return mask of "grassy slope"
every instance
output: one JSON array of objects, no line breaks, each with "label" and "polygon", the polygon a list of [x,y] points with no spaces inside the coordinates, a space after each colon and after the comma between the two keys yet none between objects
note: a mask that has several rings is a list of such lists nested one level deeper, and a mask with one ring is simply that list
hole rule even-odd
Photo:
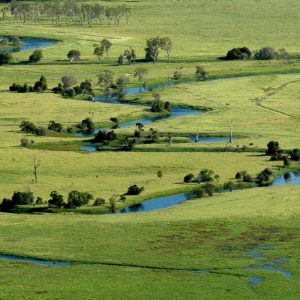
[{"label": "grassy slope", "polygon": [[[0,298],[29,299],[99,299],[99,295],[107,299],[175,299],[199,299],[199,294],[205,299],[295,299],[299,293],[299,186],[271,189],[256,189],[225,194],[210,199],[191,201],[171,209],[145,214],[108,216],[20,215],[0,214],[0,252],[56,259],[66,259],[88,262],[118,262],[153,266],[213,268],[244,267],[256,263],[245,256],[245,248],[262,243],[276,244],[277,248],[269,254],[275,257],[289,257],[289,262],[284,266],[295,275],[288,281],[279,274],[259,271],[250,273],[267,278],[265,283],[253,290],[247,286],[248,278],[224,275],[209,276],[172,272],[81,265],[63,269],[0,262],[2,283]],[[63,74],[74,74],[80,79],[91,78],[95,84],[97,72],[110,67],[117,76],[132,71],[133,67],[99,66],[92,54],[92,44],[107,36],[115,43],[110,56],[115,58],[129,46],[133,46],[142,58],[145,39],[158,34],[172,37],[174,41],[173,57],[181,62],[174,64],[161,63],[156,66],[148,65],[150,82],[163,81],[179,67],[183,67],[183,75],[192,75],[198,58],[203,55],[204,65],[212,76],[227,74],[289,72],[289,68],[281,62],[215,62],[214,58],[225,54],[227,50],[235,46],[249,46],[252,50],[267,45],[285,49],[294,54],[300,52],[297,40],[299,29],[298,15],[299,1],[245,1],[206,1],[192,0],[187,4],[181,1],[148,1],[129,3],[137,9],[129,26],[114,28],[101,27],[95,28],[64,26],[0,23],[4,32],[15,34],[53,37],[64,41],[43,51],[45,59],[36,66],[16,65],[1,67],[0,88],[6,90],[13,81],[34,83],[42,73],[47,76],[50,86],[57,84]],[[27,150],[16,148],[22,135],[16,133],[18,121],[24,117],[40,123],[46,123],[51,119],[62,120],[62,110],[65,123],[81,120],[89,115],[90,110],[96,111],[96,120],[102,122],[113,116],[145,113],[139,109],[122,107],[122,112],[111,106],[63,100],[47,93],[48,103],[43,95],[15,95],[3,93],[1,97],[1,161],[2,177],[1,194],[8,196],[16,189],[30,188],[45,198],[52,189],[57,189],[66,194],[70,189],[88,190],[106,196],[117,190],[123,192],[130,183],[146,184],[145,195],[175,189],[185,173],[207,167],[215,169],[223,180],[230,178],[238,169],[246,169],[254,174],[270,164],[264,157],[249,157],[245,154],[149,153],[107,153],[92,155],[72,153]],[[160,123],[161,130],[172,130],[178,132],[193,132],[198,129],[206,133],[224,133],[228,118],[233,118],[236,133],[248,134],[253,138],[242,140],[264,146],[270,138],[279,138],[284,147],[295,147],[299,146],[297,95],[297,85],[291,85],[267,101],[267,106],[291,114],[291,118],[256,107],[250,100],[266,94],[262,89],[276,86],[298,77],[269,76],[207,83],[162,91],[173,103],[213,107],[217,110],[204,116]],[[32,159],[35,154],[42,161],[39,185],[32,186]],[[82,50],[82,64],[71,64],[64,62],[67,51],[73,48]],[[28,59],[29,52],[14,55],[16,62]],[[156,177],[158,168],[163,168],[164,176],[160,182]],[[64,138],[34,138],[37,141],[56,141]],[[300,70],[299,62],[294,60],[290,70]],[[233,271],[248,276],[249,271]]]},{"label": "grassy slope", "polygon": [[[100,262],[157,267],[213,269],[222,274],[210,276],[180,272],[142,270],[132,268],[108,267],[81,265],[69,267],[65,269],[41,267],[30,265],[1,263],[1,274],[13,273],[19,275],[7,278],[5,286],[1,291],[0,296],[11,295],[13,287],[27,286],[17,295],[37,299],[47,299],[55,296],[72,299],[70,292],[75,291],[75,298],[85,292],[92,300],[98,292],[107,298],[116,297],[122,299],[139,297],[141,292],[139,286],[147,281],[147,286],[143,290],[147,299],[155,296],[159,298],[165,297],[172,299],[176,295],[180,298],[194,299],[200,293],[206,293],[206,299],[215,299],[222,296],[229,299],[240,298],[244,295],[251,299],[277,299],[283,296],[287,299],[293,299],[299,291],[298,281],[300,274],[297,267],[300,258],[297,250],[299,246],[299,204],[297,198],[289,195],[299,192],[299,186],[276,189],[276,196],[268,189],[248,190],[246,195],[242,192],[235,192],[200,201],[196,200],[174,208],[151,213],[108,216],[81,216],[45,215],[40,216],[12,215],[1,214],[0,229],[1,242],[0,252],[6,253],[81,262]],[[247,256],[245,250],[254,246],[263,244],[277,245],[273,251],[261,251],[271,257],[285,257],[290,259],[283,267],[293,273],[293,279],[284,279],[279,273],[256,271],[244,271],[240,269],[252,265],[258,264]],[[255,275],[265,277],[265,283],[253,290],[246,285],[250,275]],[[65,275],[70,279],[65,284],[64,290],[54,288]],[[159,292],[156,290],[157,278],[161,279]],[[125,292],[126,281],[131,288]],[[53,277],[52,281],[46,280],[47,276]],[[81,284],[75,279],[81,276]],[[111,291],[112,283],[111,279],[116,283]],[[96,283],[101,279],[101,287]]]}]

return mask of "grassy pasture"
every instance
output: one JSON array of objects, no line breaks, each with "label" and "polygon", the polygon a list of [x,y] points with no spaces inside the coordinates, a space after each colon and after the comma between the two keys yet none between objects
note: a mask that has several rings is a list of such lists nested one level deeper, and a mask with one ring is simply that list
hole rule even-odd
[{"label": "grassy pasture", "polygon": [[[273,299],[283,296],[290,300],[297,295],[299,287],[297,283],[299,279],[299,255],[297,251],[299,244],[299,206],[297,198],[299,187],[276,188],[276,194],[272,193],[272,189],[253,189],[245,192],[241,191],[225,194],[209,199],[190,201],[178,207],[150,213],[104,216],[38,215],[1,215],[0,235],[3,242],[0,247],[1,252],[50,259],[69,260],[81,263],[116,263],[127,265],[186,269],[190,268],[215,270],[216,275],[205,275],[162,270],[145,270],[128,267],[80,265],[63,268],[50,268],[18,263],[1,263],[1,274],[14,273],[18,276],[8,277],[0,295],[3,296],[12,294],[12,288],[23,284],[20,279],[25,276],[26,288],[17,293],[18,296],[46,299],[54,295],[70,299],[69,291],[76,291],[76,297],[86,290],[92,300],[95,293],[103,293],[103,297],[110,298],[115,294],[121,299],[128,297],[135,299],[141,292],[139,285],[134,284],[128,292],[123,291],[128,279],[139,277],[134,283],[148,282],[147,287],[143,290],[147,299],[154,295],[160,298],[168,294],[171,300],[176,294],[179,298],[193,299],[200,293],[205,293],[208,299],[228,294],[228,300],[234,297],[241,298],[241,294],[246,295],[250,298]],[[257,262],[249,258],[245,251],[249,248],[264,244],[277,245],[273,251],[260,251],[273,258],[283,257],[290,259],[283,267],[293,273],[292,279],[286,279],[276,272],[246,271],[241,269],[250,265],[255,266]],[[263,276],[265,283],[251,290],[247,285],[250,276]],[[53,289],[65,275],[69,278],[63,291],[59,289]],[[155,289],[159,277],[159,283],[165,282],[158,293]],[[76,278],[85,272],[80,284]],[[45,280],[46,276],[54,276],[52,281]],[[96,279],[101,280],[101,287],[96,283]],[[43,291],[44,295],[39,295],[38,291]],[[109,290],[114,284],[114,291]],[[175,287],[180,280],[179,287]]]},{"label": "grassy pasture", "polygon": [[[36,65],[25,64],[31,51],[14,54],[14,63],[0,68],[0,135],[1,197],[10,197],[14,191],[29,189],[47,201],[52,190],[57,190],[66,196],[70,190],[88,191],[107,199],[114,193],[123,194],[131,183],[146,187],[144,193],[134,199],[141,200],[154,196],[188,190],[191,186],[182,183],[183,176],[190,172],[195,173],[204,168],[212,169],[221,176],[220,183],[230,180],[236,172],[244,169],[254,176],[266,167],[276,169],[282,165],[256,153],[193,152],[195,148],[226,146],[222,144],[207,145],[176,144],[175,151],[156,153],[155,149],[166,150],[167,145],[149,145],[144,148],[152,152],[106,152],[90,154],[75,152],[23,149],[19,147],[21,135],[18,127],[23,118],[45,126],[51,119],[69,125],[91,116],[99,124],[107,124],[110,117],[118,117],[125,121],[147,116],[149,112],[141,107],[112,105],[65,99],[53,94],[16,94],[7,92],[8,86],[15,82],[32,84],[44,74],[50,87],[56,86],[62,76],[68,74],[76,76],[78,80],[91,79],[96,88],[96,76],[101,70],[111,69],[116,77],[132,72],[136,66],[115,66],[117,56],[130,46],[135,49],[139,58],[144,58],[145,39],[158,35],[171,37],[175,46],[168,64],[165,53],[161,52],[159,64],[141,64],[149,70],[148,83],[164,82],[177,68],[183,72],[183,80],[193,78],[196,65],[203,65],[213,78],[223,79],[181,85],[160,91],[162,99],[181,106],[213,108],[206,114],[162,121],[152,126],[163,133],[170,132],[180,136],[195,133],[214,135],[228,135],[228,119],[233,121],[235,135],[240,137],[233,145],[246,145],[261,148],[270,140],[278,140],[284,149],[299,147],[299,86],[300,74],[299,52],[299,0],[232,1],[226,0],[207,1],[203,0],[175,1],[144,0],[126,3],[134,9],[129,23],[118,28],[105,25],[92,26],[54,25],[47,21],[39,25],[0,21],[0,34],[53,38],[59,41],[56,45],[43,50],[44,59]],[[273,188],[250,189],[215,195],[211,198],[192,200],[171,208],[149,213],[101,216],[69,214],[0,214],[0,253],[49,259],[68,260],[80,263],[63,269],[0,261],[1,299],[185,299],[297,299],[299,294],[299,225],[299,185]],[[248,61],[228,62],[216,60],[232,47],[247,46],[253,50],[266,46],[285,48],[292,56],[291,66],[281,61]],[[289,258],[283,267],[293,273],[292,279],[283,278],[280,273],[263,271],[247,271],[242,268],[258,265],[256,260],[247,257],[246,250],[263,244],[276,245],[274,249],[265,253],[274,258]],[[93,54],[93,44],[105,37],[114,42],[110,55],[100,66]],[[187,272],[134,268],[130,265],[160,268],[194,268],[214,270],[219,273],[212,276]],[[39,137],[27,135],[37,143],[79,143],[83,138],[67,137]],[[70,63],[65,59],[69,49],[80,49],[83,59],[77,63]],[[35,155],[41,162],[38,184],[33,183],[32,164]],[[265,278],[264,283],[252,289],[248,286],[249,275]],[[149,93],[138,97],[140,102],[149,101],[153,97]],[[123,264],[123,267],[95,265],[89,263]],[[163,179],[158,179],[156,175],[160,168],[163,172]],[[141,84],[131,77],[131,86]],[[131,128],[119,132],[133,132]]]}]

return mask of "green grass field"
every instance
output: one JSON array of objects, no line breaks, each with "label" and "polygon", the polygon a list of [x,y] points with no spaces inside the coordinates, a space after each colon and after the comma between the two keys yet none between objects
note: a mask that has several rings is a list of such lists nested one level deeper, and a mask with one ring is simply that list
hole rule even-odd
[{"label": "green grass field", "polygon": [[[298,41],[300,3],[295,0],[241,0],[237,1],[223,0],[155,1],[126,1],[132,10],[128,26],[122,22],[120,27],[102,25],[82,26],[71,24],[54,25],[49,18],[39,25],[29,21],[23,24],[12,19],[0,20],[0,34],[55,39],[58,43],[43,50],[43,59],[37,64],[25,64],[32,51],[13,53],[13,63],[0,67],[0,199],[10,197],[14,191],[30,190],[47,201],[51,191],[56,190],[66,196],[72,190],[87,191],[107,200],[114,194],[124,194],[130,185],[145,186],[145,191],[141,195],[128,197],[127,204],[136,203],[154,197],[188,191],[195,188],[197,184],[183,184],[183,177],[188,173],[196,173],[205,168],[213,169],[220,176],[219,185],[234,178],[237,171],[246,170],[254,177],[266,167],[281,173],[282,161],[272,161],[262,153],[270,139],[278,141],[284,151],[300,147],[299,121],[300,45]],[[300,214],[299,185],[288,185],[274,188],[258,188],[241,190],[188,201],[183,204],[153,212],[132,214],[100,215],[72,213],[42,214],[0,213],[0,253],[75,263],[65,268],[40,266],[27,263],[0,261],[0,299],[159,299],[298,299],[300,293],[299,218]],[[46,127],[51,119],[60,122],[66,127],[75,125],[88,116],[100,127],[111,126],[110,117],[118,117],[122,122],[138,120],[152,115],[148,107],[87,102],[80,97],[68,99],[49,92],[21,94],[8,92],[8,88],[13,82],[34,84],[43,74],[47,79],[49,88],[56,86],[63,75],[73,75],[80,81],[91,78],[97,96],[101,94],[97,81],[97,73],[107,69],[113,71],[115,77],[133,73],[137,65],[148,69],[147,84],[165,83],[176,70],[181,70],[185,83],[157,90],[163,99],[177,106],[208,110],[204,114],[164,120],[145,126],[147,132],[152,127],[165,136],[169,133],[182,139],[197,132],[202,136],[229,136],[228,120],[233,122],[234,148],[247,146],[250,152],[240,153],[222,151],[229,143],[200,144],[186,143],[136,145],[131,152],[106,151],[95,153],[85,153],[78,150],[87,138],[68,135],[40,137],[20,132],[19,125],[24,119]],[[138,59],[144,59],[145,40],[158,35],[171,37],[173,44],[170,63],[162,50],[156,64],[139,62],[135,65],[116,66],[117,57],[129,47],[135,48]],[[284,48],[292,55],[289,66],[283,60],[261,61],[223,61],[218,59],[232,48],[244,46],[254,50],[270,45],[276,49]],[[257,269],[265,262],[247,255],[250,248],[272,259],[286,258],[281,268],[292,273],[291,278],[286,278],[279,272]],[[93,54],[94,44],[107,37],[113,44],[109,55],[100,65]],[[124,100],[147,104],[153,101],[152,91],[141,95],[126,96]],[[210,75],[207,81],[194,82],[195,68],[203,65]],[[67,59],[67,52],[72,49],[81,50],[81,61],[71,63]],[[41,161],[38,171],[38,184],[33,181],[33,157]],[[20,148],[20,140],[23,136],[35,142],[30,149]],[[248,284],[251,277],[259,277],[265,281],[255,287]],[[133,134],[134,127],[115,130],[121,134]],[[138,80],[130,76],[130,88],[142,85]],[[210,270],[210,274],[190,272],[190,269]],[[158,169],[163,171],[163,178],[157,178]],[[291,168],[299,170],[299,163],[293,163]],[[271,250],[260,248],[265,245],[273,246]],[[109,1],[97,1],[104,5],[110,5]],[[114,1],[113,5],[125,2]]]}]

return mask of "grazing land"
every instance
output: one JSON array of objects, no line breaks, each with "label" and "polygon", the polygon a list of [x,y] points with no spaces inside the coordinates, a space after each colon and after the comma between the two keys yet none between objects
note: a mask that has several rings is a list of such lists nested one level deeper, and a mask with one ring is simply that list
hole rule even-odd
[{"label": "grazing land", "polygon": [[[1,42],[0,47],[0,274],[1,282],[0,299],[198,299],[299,299],[300,261],[300,219],[299,184],[287,184],[300,172],[300,86],[299,1],[293,0],[216,0],[162,1],[144,0],[140,1],[83,1],[78,4],[69,0],[69,4],[87,13],[81,15],[71,14],[62,0],[60,19],[51,10],[54,1],[45,1],[38,15],[33,8],[40,1],[18,1],[11,3],[0,3],[0,37],[8,37],[9,43]],[[183,193],[193,194],[192,198],[180,204],[149,212],[119,213],[119,209],[132,206],[140,208],[150,199]],[[253,56],[234,60],[225,60],[226,52],[237,47],[248,47]],[[51,41],[47,47],[26,49],[24,37],[34,41]],[[66,263],[66,266],[47,266],[26,262],[26,258]],[[99,19],[89,19],[89,4],[105,8]],[[273,55],[271,59],[256,59],[264,46]],[[283,174],[286,180],[278,186],[271,186],[274,179]],[[157,61],[151,43],[160,42]],[[166,51],[168,41],[172,42],[171,51]],[[11,260],[5,259],[5,255],[16,257]]]}]

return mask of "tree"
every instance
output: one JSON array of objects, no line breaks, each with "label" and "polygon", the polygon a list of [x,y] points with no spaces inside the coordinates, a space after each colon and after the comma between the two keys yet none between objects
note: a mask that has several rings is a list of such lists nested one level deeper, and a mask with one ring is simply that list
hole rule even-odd
[{"label": "tree", "polygon": [[129,79],[127,77],[123,76],[119,77],[116,81],[116,85],[119,91],[122,92],[123,92],[124,88],[125,89],[129,82]]},{"label": "tree", "polygon": [[80,55],[81,55],[80,51],[76,50],[70,50],[67,55],[67,56],[72,63],[75,60],[80,60]]},{"label": "tree", "polygon": [[101,63],[102,59],[103,56],[105,51],[103,46],[98,47],[100,46],[96,47],[94,50],[94,55],[97,56],[99,63]]},{"label": "tree", "polygon": [[239,60],[250,59],[252,55],[252,52],[246,47],[242,47],[240,48],[234,48],[228,51],[227,54],[224,59],[227,60]]},{"label": "tree", "polygon": [[112,131],[107,132],[103,130],[100,130],[97,134],[93,140],[94,143],[103,143],[103,142],[115,140],[117,137],[116,133],[112,130]]},{"label": "tree", "polygon": [[64,205],[64,201],[63,196],[56,191],[52,191],[50,194],[51,199],[48,201],[48,205],[51,207],[52,206],[60,208]]},{"label": "tree", "polygon": [[63,87],[64,89],[68,89],[75,85],[77,83],[77,79],[74,77],[70,75],[66,75],[61,78],[61,83],[62,81]]},{"label": "tree", "polygon": [[5,65],[9,64],[12,60],[12,55],[8,53],[0,53],[0,65]]},{"label": "tree", "polygon": [[290,154],[291,158],[291,160],[298,161],[300,160],[300,149],[293,149]]},{"label": "tree", "polygon": [[34,194],[29,190],[25,192],[14,192],[13,196],[12,197],[12,201],[14,205],[29,205],[34,203]]},{"label": "tree", "polygon": [[84,118],[86,119],[82,120],[81,124],[78,125],[79,129],[80,127],[81,129],[84,133],[90,134],[94,133],[95,129],[95,125],[93,121],[92,122],[91,118]]},{"label": "tree", "polygon": [[254,57],[255,59],[260,60],[269,60],[276,59],[278,55],[278,54],[274,48],[272,47],[265,47],[260,49],[256,51],[255,50]]},{"label": "tree", "polygon": [[77,191],[71,191],[68,196],[68,201],[66,207],[67,208],[76,208],[81,206],[85,204],[85,200],[82,194],[83,193],[81,193]]},{"label": "tree", "polygon": [[100,46],[103,47],[104,50],[107,56],[109,55],[109,51],[112,45],[112,43],[107,39],[103,39],[102,41],[101,39]]},{"label": "tree", "polygon": [[128,186],[128,190],[126,194],[124,195],[139,195],[143,190],[144,192],[144,187],[139,187],[135,184],[133,185],[129,187]]},{"label": "tree", "polygon": [[208,76],[208,74],[205,70],[204,67],[200,66],[196,66],[196,68],[195,66],[196,70],[195,74],[197,78],[197,79],[202,80],[206,80]]},{"label": "tree", "polygon": [[49,126],[48,124],[48,129],[56,132],[62,132],[63,130],[63,125],[59,123],[54,121],[50,121]]},{"label": "tree", "polygon": [[100,198],[96,198],[94,202],[93,206],[100,206],[105,204],[105,199],[98,197]]},{"label": "tree", "polygon": [[35,180],[35,183],[38,183],[37,169],[40,167],[40,161],[35,157],[34,156],[33,165],[33,172]]},{"label": "tree", "polygon": [[34,84],[33,91],[37,92],[41,92],[47,90],[48,87],[47,84],[46,78],[43,76],[41,76],[39,80],[40,81],[38,81]]},{"label": "tree", "polygon": [[142,81],[145,80],[146,75],[148,74],[148,70],[145,68],[141,67],[137,67],[134,72],[133,76],[135,77],[133,78],[138,78],[138,81]]},{"label": "tree", "polygon": [[116,194],[114,194],[110,197],[109,201],[110,205],[110,209],[112,213],[115,213],[116,211]]},{"label": "tree", "polygon": [[102,88],[105,92],[109,92],[109,88],[110,88],[113,82],[113,72],[109,70],[105,70],[98,74],[98,85],[102,86]]},{"label": "tree", "polygon": [[161,40],[158,35],[157,37],[151,38],[146,41],[146,46],[145,50],[146,54],[146,60],[151,61],[152,61],[154,65],[158,58],[159,50],[161,47]]},{"label": "tree", "polygon": [[35,63],[40,61],[43,57],[42,51],[39,49],[35,50],[29,57],[29,62],[31,63]]},{"label": "tree", "polygon": [[135,137],[140,138],[142,138],[142,134],[144,130],[144,125],[141,123],[136,123]]},{"label": "tree", "polygon": [[276,156],[280,150],[280,147],[278,142],[276,141],[270,141],[267,145],[266,155],[272,156]]},{"label": "tree", "polygon": [[184,181],[185,183],[189,183],[193,181],[194,179],[194,174],[190,173],[185,176],[184,177]]},{"label": "tree", "polygon": [[160,39],[160,45],[161,49],[165,51],[167,55],[168,59],[168,62],[170,62],[170,53],[172,50],[172,42],[170,38],[166,37]]},{"label": "tree", "polygon": [[210,182],[214,180],[214,171],[210,169],[204,169],[200,170],[200,172],[198,176],[198,181],[201,182]]},{"label": "tree", "polygon": [[162,170],[158,170],[157,175],[157,176],[160,180],[163,176],[163,174]]},{"label": "tree", "polygon": [[130,47],[130,48],[124,51],[124,54],[123,54],[127,61],[130,66],[132,64],[130,63],[135,63],[136,57],[136,55],[135,50]]}]

